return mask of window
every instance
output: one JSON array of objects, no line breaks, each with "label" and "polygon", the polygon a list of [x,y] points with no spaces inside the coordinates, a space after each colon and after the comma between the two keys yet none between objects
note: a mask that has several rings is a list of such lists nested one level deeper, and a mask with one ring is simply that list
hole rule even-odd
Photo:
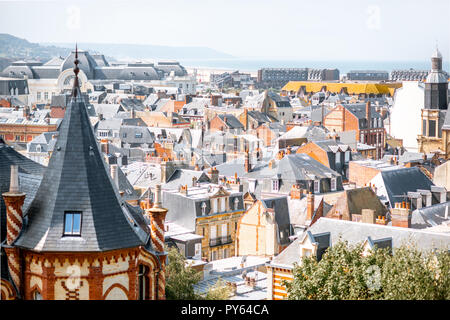
[{"label": "window", "polygon": [[210,229],[210,239],[214,239],[217,238],[217,228],[214,224],[214,226],[211,226]]},{"label": "window", "polygon": [[237,196],[234,200],[234,210],[237,211],[238,209],[239,202],[239,198]]},{"label": "window", "polygon": [[346,151],[345,154],[345,162],[348,163],[350,159],[350,151]]},{"label": "window", "polygon": [[122,135],[122,138],[126,138],[127,137],[127,133],[125,131]]},{"label": "window", "polygon": [[360,142],[362,143],[366,142],[364,140],[364,135],[362,132],[360,135]]},{"label": "window", "polygon": [[429,132],[428,136],[431,137],[435,137],[436,135],[436,120],[429,120]]},{"label": "window", "polygon": [[422,135],[424,136],[428,135],[427,134],[426,126],[427,122],[424,118],[422,126]]},{"label": "window", "polygon": [[332,191],[336,191],[336,178],[331,178],[331,189]]},{"label": "window", "polygon": [[48,92],[44,92],[44,100],[48,100]]},{"label": "window", "polygon": [[147,295],[148,289],[148,276],[147,278],[148,271],[148,267],[143,265],[139,265],[138,283],[139,285],[139,300],[146,300],[148,297],[148,293]]},{"label": "window", "polygon": [[206,208],[207,206],[205,202],[202,202],[201,207],[202,212],[202,216],[206,215]]},{"label": "window", "polygon": [[336,152],[335,157],[335,161],[336,165],[340,164],[341,162],[341,152]]},{"label": "window", "polygon": [[42,151],[41,146],[42,145],[37,145],[36,150],[36,152],[40,153]]},{"label": "window", "polygon": [[135,133],[135,138],[142,138],[143,134],[141,133]]},{"label": "window", "polygon": [[195,243],[195,252],[194,259],[201,259],[201,243]]},{"label": "window", "polygon": [[279,182],[276,178],[275,180],[272,180],[272,191],[274,192],[278,192],[279,188]]},{"label": "window", "polygon": [[226,237],[228,234],[228,225],[229,224],[225,223],[223,225],[222,223],[221,230],[222,228],[221,232],[221,236],[223,237]]},{"label": "window", "polygon": [[40,292],[37,290],[35,290],[33,294],[33,299],[36,300],[42,300],[42,296]]},{"label": "window", "polygon": [[64,229],[64,235],[80,235],[81,233],[81,212],[66,212],[65,214]]},{"label": "window", "polygon": [[312,253],[311,249],[304,249],[306,248],[302,249],[302,256],[306,257],[310,257]]},{"label": "window", "polygon": [[16,135],[15,138],[16,141],[20,141],[21,139],[20,135]]},{"label": "window", "polygon": [[41,92],[37,92],[37,93],[36,97],[38,101],[41,100]]},{"label": "window", "polygon": [[319,180],[315,180],[314,183],[314,193],[319,193],[320,191],[320,182]]},{"label": "window", "polygon": [[217,260],[217,251],[212,251],[211,254],[211,261],[213,261]]},{"label": "window", "polygon": [[228,253],[229,249],[228,248],[224,248],[226,249],[223,249],[223,257],[221,258],[225,259],[228,258],[229,254]]}]

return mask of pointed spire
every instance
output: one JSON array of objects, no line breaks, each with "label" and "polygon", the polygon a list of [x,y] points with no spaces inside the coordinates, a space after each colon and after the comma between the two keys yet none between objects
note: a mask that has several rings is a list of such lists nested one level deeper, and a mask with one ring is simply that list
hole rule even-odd
[{"label": "pointed spire", "polygon": [[73,84],[72,97],[76,97],[79,87],[78,76],[79,70],[78,65],[80,61],[78,59],[78,53],[77,44],[76,42],[75,57],[74,63],[75,65],[74,72],[75,76]]}]

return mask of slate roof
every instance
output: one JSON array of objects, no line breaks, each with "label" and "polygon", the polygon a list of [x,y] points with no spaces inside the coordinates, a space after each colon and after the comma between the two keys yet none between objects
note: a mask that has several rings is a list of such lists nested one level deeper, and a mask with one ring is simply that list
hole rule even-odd
[{"label": "slate roof", "polygon": [[282,197],[261,199],[263,206],[267,209],[273,209],[275,213],[275,220],[278,226],[277,231],[277,239],[279,244],[284,245],[290,242],[289,237],[291,234],[289,210],[288,202],[286,196]]},{"label": "slate roof", "polygon": [[365,187],[363,188],[357,188],[353,189],[345,190],[342,194],[337,200],[335,205],[328,214],[333,214],[337,211],[342,214],[347,218],[352,220],[352,214],[362,214],[362,209],[369,209],[374,210],[376,216],[385,216],[387,209],[378,198],[374,191],[373,191],[371,187]]},{"label": "slate roof", "polygon": [[193,182],[193,178],[196,178],[196,182],[210,182],[209,178],[203,171],[199,171],[183,169],[176,169],[174,173],[170,177],[168,181],[164,184],[162,186],[163,189],[177,189],[183,185],[188,185],[188,187],[192,186]]},{"label": "slate roof", "polygon": [[[140,246],[148,243],[149,235],[140,225],[120,196],[112,181],[100,151],[89,120],[85,103],[78,87],[74,86],[72,99],[67,107],[64,119],[60,127],[58,140],[46,171],[35,198],[25,214],[24,225],[22,232],[14,244],[19,247],[45,252],[95,252]],[[81,236],[63,236],[64,218],[66,212],[82,212]]]},{"label": "slate roof", "polygon": [[401,168],[388,170],[384,170],[377,174],[371,181],[377,188],[377,195],[384,198],[389,201],[390,207],[394,207],[394,203],[406,200],[402,195],[407,195],[408,192],[414,192],[418,189],[430,190],[430,188],[435,184],[417,167],[413,167],[411,168]]},{"label": "slate roof", "polygon": [[[353,104],[342,104],[344,107],[359,119],[365,119],[366,117],[366,104],[364,103],[357,103]],[[376,111],[375,106],[371,106],[371,118],[381,118],[380,114]]]},{"label": "slate roof", "polygon": [[450,130],[450,112],[447,110],[446,114],[442,128],[444,130]]},{"label": "slate roof", "polygon": [[[244,129],[244,127],[243,125],[234,115],[230,114],[220,114],[218,115],[217,115],[221,120],[225,122],[228,128],[233,129]],[[226,117],[226,122],[225,120]]]},{"label": "slate roof", "polygon": [[127,111],[130,111],[133,107],[135,111],[144,111],[146,108],[142,101],[138,99],[132,98],[134,99],[128,98],[122,98],[120,102],[121,106]]},{"label": "slate roof", "polygon": [[432,250],[437,249],[450,250],[450,235],[445,233],[431,232],[408,228],[387,226],[357,222],[326,218],[322,217],[308,229],[308,231],[297,239],[270,262],[271,266],[282,266],[293,269],[294,263],[300,263],[300,253],[301,243],[306,233],[310,232],[312,236],[330,234],[330,244],[333,245],[341,240],[346,241],[351,245],[362,243],[370,237],[372,242],[378,242],[382,245],[386,245],[390,241],[395,255],[395,249],[405,244],[412,243],[420,250]]},{"label": "slate roof", "polygon": [[[43,174],[45,167],[27,158],[6,144],[0,138],[0,195],[4,193],[9,191],[10,181],[10,169],[11,165],[19,165],[19,182],[21,190],[22,191],[27,193],[24,204],[23,211],[27,208],[29,204],[34,197],[34,192],[32,191],[39,186],[40,180]],[[0,242],[6,238],[6,209],[3,197],[0,196],[0,209],[1,237]]]},{"label": "slate roof", "polygon": [[265,113],[259,111],[253,110],[255,111],[248,111],[248,116],[252,118],[258,122],[258,124],[275,122],[277,121],[275,118]]},{"label": "slate roof", "polygon": [[[207,186],[204,185],[199,187],[189,187],[193,184],[188,185],[188,195],[186,196],[178,192],[178,190],[162,190],[162,205],[169,210],[165,221],[176,223],[190,230],[195,232],[196,218],[202,216],[202,203],[205,203],[206,213],[210,211],[211,207],[210,200],[210,196],[217,192],[218,188],[218,185],[210,184]],[[232,211],[234,211],[234,202],[237,197],[238,201],[238,210],[243,210],[243,193],[223,188],[226,192],[230,193],[229,200],[229,208],[233,208]],[[208,186],[211,186],[211,192],[207,192]]]},{"label": "slate roof", "polygon": [[153,133],[150,132],[147,127],[137,126],[126,125],[122,125],[120,128],[119,133],[122,144],[127,143],[131,145],[131,147],[142,146],[142,144],[147,144],[149,148],[152,146],[155,140]]},{"label": "slate roof", "polygon": [[[411,228],[421,229],[438,226],[439,225],[446,221],[450,221],[450,202],[441,203],[415,210],[412,212],[411,223]],[[446,210],[448,211],[448,215],[447,220],[445,217]]]}]

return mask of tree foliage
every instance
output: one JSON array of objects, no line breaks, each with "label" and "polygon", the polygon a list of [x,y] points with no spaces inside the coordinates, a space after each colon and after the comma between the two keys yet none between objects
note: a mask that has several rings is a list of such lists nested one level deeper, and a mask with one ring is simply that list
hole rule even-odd
[{"label": "tree foliage", "polygon": [[186,265],[185,257],[175,248],[165,248],[168,252],[168,264],[166,268],[166,299],[171,300],[224,300],[228,299],[231,290],[225,285],[224,281],[220,279],[217,283],[209,288],[205,295],[201,295],[195,292],[194,287],[201,279],[201,273],[191,267]]},{"label": "tree foliage", "polygon": [[315,257],[304,257],[301,263],[294,267],[294,278],[291,283],[285,282],[288,293],[288,299],[309,299],[340,300],[349,299],[353,300],[368,299],[400,299],[404,300],[415,299],[450,299],[450,256],[447,251],[423,252],[410,245],[405,245],[395,249],[395,254],[391,254],[388,249],[379,249],[373,250],[367,254],[363,254],[363,248],[362,243],[351,247],[346,241],[341,241],[329,248],[318,262]]}]

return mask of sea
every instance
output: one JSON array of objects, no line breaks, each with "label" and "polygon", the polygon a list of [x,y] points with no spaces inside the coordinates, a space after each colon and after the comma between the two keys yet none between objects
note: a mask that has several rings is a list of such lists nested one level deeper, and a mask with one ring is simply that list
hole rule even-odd
[{"label": "sea", "polygon": [[[331,61],[294,60],[258,59],[212,59],[206,60],[200,59],[196,60],[190,59],[179,59],[181,64],[191,68],[220,69],[244,72],[255,72],[262,68],[320,68],[339,69],[341,75],[353,70],[377,70],[390,72],[394,70],[402,69],[431,70],[431,60],[419,61]],[[443,69],[447,71],[450,70],[450,61],[443,61]]]}]

